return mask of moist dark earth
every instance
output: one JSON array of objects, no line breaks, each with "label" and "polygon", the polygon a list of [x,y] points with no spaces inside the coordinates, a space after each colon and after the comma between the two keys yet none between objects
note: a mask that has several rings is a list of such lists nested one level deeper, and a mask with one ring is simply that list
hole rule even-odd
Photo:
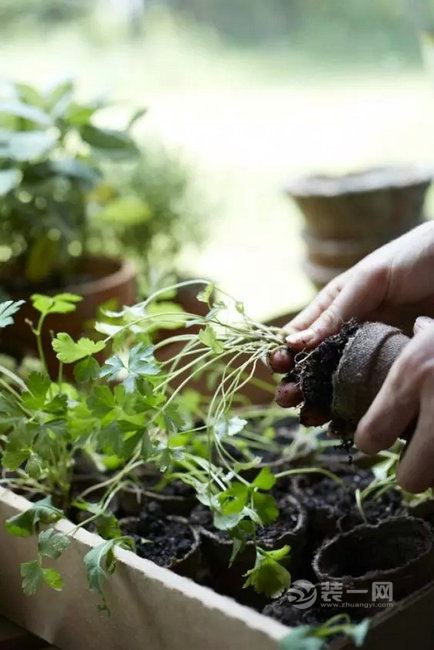
[{"label": "moist dark earth", "polygon": [[360,324],[354,319],[344,324],[340,332],[326,339],[316,348],[312,352],[300,353],[296,356],[294,369],[287,378],[290,381],[297,381],[303,393],[304,403],[301,414],[301,418],[305,409],[314,408],[319,411],[323,412],[325,416],[331,417],[331,407],[333,395],[332,377],[338,365],[344,349],[348,341],[356,332]]},{"label": "moist dark earth", "polygon": [[158,504],[150,502],[139,517],[130,522],[120,523],[123,533],[131,536],[135,540],[137,554],[141,557],[148,559],[163,567],[169,567],[179,560],[185,557],[192,548],[194,543],[193,533],[187,523],[164,516]]}]

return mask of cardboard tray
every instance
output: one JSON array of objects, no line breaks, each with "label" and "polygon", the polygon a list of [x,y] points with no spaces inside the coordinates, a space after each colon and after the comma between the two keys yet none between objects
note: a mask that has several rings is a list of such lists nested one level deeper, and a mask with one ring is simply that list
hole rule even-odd
[{"label": "cardboard tray", "polygon": [[[291,630],[277,622],[193,582],[123,549],[115,549],[119,567],[106,584],[107,601],[111,612],[110,617],[98,611],[99,598],[88,590],[82,556],[91,548],[101,543],[101,537],[81,529],[74,534],[71,545],[55,565],[64,577],[65,586],[62,592],[55,592],[44,586],[36,595],[27,598],[22,591],[18,564],[36,557],[36,538],[13,538],[3,527],[6,519],[30,507],[28,500],[0,487],[0,613],[19,625],[64,650],[232,650],[278,650],[281,641]],[[434,650],[434,583],[374,618],[365,650],[407,650],[410,643],[418,650]],[[54,526],[65,533],[71,533],[75,526],[66,520],[62,520]],[[332,643],[333,650],[351,650],[352,644],[342,639]]]}]

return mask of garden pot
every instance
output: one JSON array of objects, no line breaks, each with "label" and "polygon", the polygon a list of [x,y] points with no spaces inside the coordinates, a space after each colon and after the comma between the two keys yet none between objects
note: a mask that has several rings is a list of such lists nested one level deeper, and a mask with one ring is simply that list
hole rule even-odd
[{"label": "garden pot", "polygon": [[[304,585],[300,579],[297,584],[279,598],[266,605],[262,613],[290,627],[296,627],[302,625],[319,626],[334,614],[339,613],[339,609],[335,607],[333,603],[328,603],[330,607],[321,607],[318,601],[318,596],[321,586],[306,580]],[[291,599],[291,597],[295,590],[303,600],[301,601],[297,600],[297,603],[303,602],[304,607],[295,606]]]},{"label": "garden pot", "polygon": [[410,509],[404,503],[401,490],[392,488],[377,498],[374,494],[363,500],[362,506],[364,515],[364,518],[355,504],[350,511],[340,517],[337,522],[337,531],[344,532],[351,530],[355,527],[364,523],[372,524],[376,524],[391,517],[404,516],[409,515],[419,517],[416,513],[412,513]]},{"label": "garden pot", "polygon": [[[212,524],[212,515],[209,509],[200,505],[194,509],[190,518],[191,524],[199,529],[202,540],[202,556],[211,577],[211,585],[219,592],[236,597],[239,601],[256,607],[264,599],[259,597],[251,590],[243,590],[242,586],[245,580],[244,574],[255,565],[255,549],[252,542],[247,542],[245,549],[239,554],[233,564],[229,566],[233,546],[231,538],[226,532],[215,529]],[[278,504],[281,516],[287,511],[288,515],[287,520],[281,519],[277,528],[273,525],[257,530],[257,540],[259,545],[266,550],[278,549],[287,544],[291,547],[291,552],[288,558],[287,567],[292,575],[298,575],[301,568],[300,563],[306,535],[306,513],[294,498],[289,495]]]},{"label": "garden pot", "polygon": [[320,473],[306,473],[293,477],[293,493],[307,511],[308,517],[308,541],[307,554],[311,553],[327,538],[334,536],[338,531],[338,521],[342,516],[351,512],[355,504],[354,493],[357,488],[362,489],[369,485],[374,477],[371,471],[341,465],[337,466],[329,464],[326,468],[344,481],[343,485],[339,484],[334,480]]},{"label": "garden pot", "polygon": [[136,552],[139,556],[155,562],[159,566],[170,569],[176,573],[194,579],[199,571],[200,563],[200,537],[198,531],[187,523],[186,519],[174,516],[164,516],[159,508],[156,516],[149,512],[139,517],[127,517],[120,520],[119,524],[123,533],[132,537],[136,545]]},{"label": "garden pot", "polygon": [[67,292],[81,295],[83,300],[77,304],[77,308],[74,312],[66,314],[52,314],[47,317],[43,341],[44,350],[50,372],[53,376],[57,375],[58,363],[51,346],[51,332],[66,332],[76,339],[86,331],[87,323],[95,319],[99,307],[108,301],[115,302],[117,308],[136,303],[136,289],[135,285],[136,273],[134,267],[129,261],[103,257],[89,257],[82,260],[79,277],[62,286],[46,289],[42,287],[32,287],[26,290],[7,291],[12,299],[23,299],[27,301],[15,316],[14,327],[3,329],[1,337],[1,351],[21,359],[28,353],[36,353],[36,340],[28,323],[37,324],[38,314],[31,305],[30,296],[34,293],[46,293],[50,295]]},{"label": "garden pot", "polygon": [[307,246],[306,271],[315,285],[320,288],[334,277],[349,268],[378,247],[406,232],[422,222],[424,218],[423,209],[425,197],[433,176],[432,169],[415,167],[392,166],[381,168],[375,168],[339,176],[315,175],[303,177],[288,184],[287,192],[295,201],[303,213],[305,220],[304,238]]},{"label": "garden pot", "polygon": [[[339,581],[343,586],[346,600],[362,607],[365,602],[372,603],[375,609],[376,603],[372,597],[373,583],[393,583],[393,600],[399,600],[423,586],[434,578],[434,553],[431,529],[427,523],[419,519],[408,517],[395,517],[374,525],[360,525],[350,531],[340,534],[323,544],[314,558],[313,567],[316,575],[321,582]],[[353,595],[347,590],[360,590]],[[380,598],[378,602],[379,608],[384,601]],[[385,594],[385,599],[391,596]]]},{"label": "garden pot", "polygon": [[[119,502],[122,512],[126,515],[138,515],[141,511],[146,503],[150,501],[154,501],[158,503],[165,514],[187,517],[197,502],[197,500],[194,490],[182,482],[177,480],[160,491],[147,487],[147,483],[128,486],[122,489],[119,494]],[[156,478],[155,483],[158,483],[158,477],[153,476]]]},{"label": "garden pot", "polygon": [[378,393],[392,365],[410,340],[400,329],[381,323],[369,322],[360,324],[353,320],[343,324],[340,332],[327,338],[311,352],[300,355],[290,379],[297,383],[303,396],[303,403],[300,414],[300,421],[304,424],[311,408],[322,413],[324,421],[331,420],[331,431],[344,439],[350,439],[354,433],[360,420],[366,412]]},{"label": "garden pot", "polygon": [[331,407],[333,419],[347,423],[348,431],[354,431],[359,421],[367,411],[382,386],[393,363],[408,343],[410,339],[398,329],[381,323],[364,323],[349,340],[346,345],[332,380],[333,384],[333,397]]}]

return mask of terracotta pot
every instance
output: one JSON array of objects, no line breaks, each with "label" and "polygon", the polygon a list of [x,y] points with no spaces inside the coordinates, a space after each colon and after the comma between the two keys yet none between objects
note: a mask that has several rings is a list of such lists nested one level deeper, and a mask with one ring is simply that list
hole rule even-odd
[{"label": "terracotta pot", "polygon": [[[338,535],[324,544],[318,551],[314,559],[313,566],[316,575],[321,582],[339,582],[343,585],[346,601],[362,605],[366,602],[372,602],[373,583],[393,583],[393,601],[399,600],[420,588],[434,578],[434,553],[431,529],[427,523],[419,519],[408,517],[396,517],[384,521],[376,525],[361,525],[348,532]],[[361,590],[353,595],[347,590]],[[381,600],[377,603],[381,608]]]},{"label": "terracotta pot", "polygon": [[[170,522],[176,522],[188,528],[191,533],[192,541],[190,549],[181,557],[172,559],[170,563],[165,567],[180,575],[194,579],[200,570],[201,550],[201,542],[199,533],[194,527],[190,526],[187,520],[181,517],[171,516],[167,516],[164,520]],[[136,526],[139,522],[139,517],[127,517],[120,520],[119,524],[124,534],[130,535],[134,535]]]},{"label": "terracotta pot", "polygon": [[294,181],[287,187],[287,192],[295,201],[305,217],[304,237],[307,245],[306,271],[313,282],[320,288],[334,277],[352,266],[372,251],[414,227],[423,221],[423,207],[426,193],[433,176],[432,170],[426,168],[391,166],[337,176],[315,175],[304,177]]},{"label": "terracotta pot", "polygon": [[92,257],[81,260],[80,273],[90,278],[76,284],[73,283],[48,290],[32,288],[26,293],[9,294],[15,299],[24,299],[26,302],[16,316],[14,326],[3,329],[1,339],[1,347],[2,351],[18,358],[36,351],[35,338],[27,321],[37,323],[38,315],[31,305],[30,296],[34,293],[46,293],[53,295],[64,292],[76,293],[84,298],[78,303],[76,311],[68,314],[53,314],[47,317],[43,343],[48,366],[52,376],[57,375],[58,363],[51,346],[50,330],[54,332],[67,332],[75,339],[82,335],[88,324],[96,317],[99,306],[111,300],[115,300],[118,307],[134,304],[136,297],[136,288],[135,284],[136,274],[134,267],[129,261],[102,257]]}]

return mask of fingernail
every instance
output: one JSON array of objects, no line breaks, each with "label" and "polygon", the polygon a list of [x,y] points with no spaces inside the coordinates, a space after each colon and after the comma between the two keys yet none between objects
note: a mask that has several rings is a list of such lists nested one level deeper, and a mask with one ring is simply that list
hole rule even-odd
[{"label": "fingernail", "polygon": [[416,333],[428,327],[432,327],[434,323],[434,321],[432,318],[425,316],[421,316],[416,319],[414,327],[415,334]]},{"label": "fingernail", "polygon": [[291,334],[286,338],[286,342],[290,345],[297,345],[301,343],[305,345],[309,345],[313,341],[315,337],[315,333],[311,328],[302,332],[295,334]]}]

